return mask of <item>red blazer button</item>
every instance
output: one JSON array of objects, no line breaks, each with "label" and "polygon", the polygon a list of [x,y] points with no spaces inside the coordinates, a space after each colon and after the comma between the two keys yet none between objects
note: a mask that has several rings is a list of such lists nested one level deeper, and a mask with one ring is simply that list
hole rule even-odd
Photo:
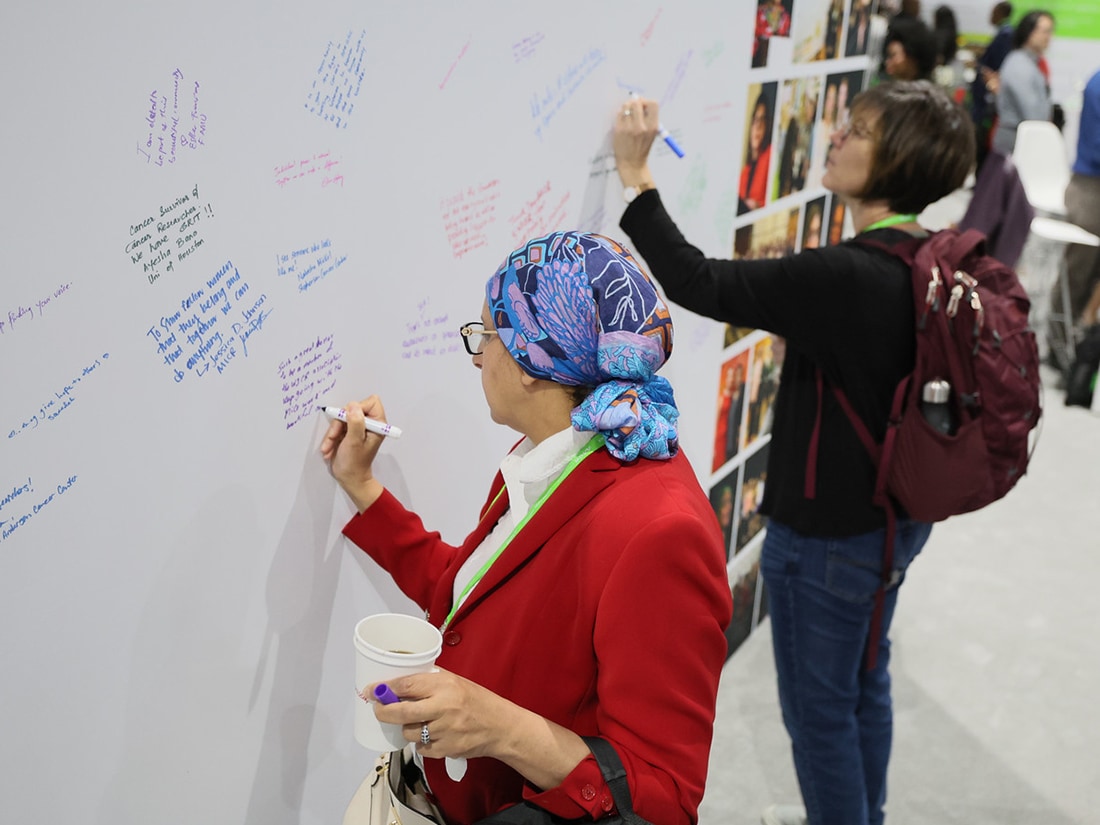
[{"label": "red blazer button", "polygon": [[594,800],[596,793],[595,788],[590,784],[585,784],[581,790],[581,795],[584,800],[589,801]]},{"label": "red blazer button", "polygon": [[459,632],[452,630],[446,632],[443,638],[444,643],[449,646],[456,646],[461,642],[462,636]]},{"label": "red blazer button", "polygon": [[614,808],[612,799],[609,796],[605,795],[601,799],[601,806],[605,812],[609,812]]}]

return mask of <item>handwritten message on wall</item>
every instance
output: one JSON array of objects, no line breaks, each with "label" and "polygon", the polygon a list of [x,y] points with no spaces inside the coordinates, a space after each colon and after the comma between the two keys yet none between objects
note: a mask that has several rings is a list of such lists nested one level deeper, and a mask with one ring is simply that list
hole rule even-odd
[{"label": "handwritten message on wall", "polygon": [[21,330],[26,327],[28,322],[36,318],[41,318],[47,306],[63,298],[73,285],[70,281],[59,285],[49,292],[43,293],[32,302],[26,304],[18,303],[15,307],[0,311],[0,336],[11,334],[15,332],[17,323]]},{"label": "handwritten message on wall", "polygon": [[350,29],[342,44],[330,40],[322,57],[304,107],[311,113],[341,129],[347,129],[348,120],[355,107],[355,100],[359,95],[365,73],[364,66],[366,31],[361,31],[357,37]]},{"label": "handwritten message on wall", "polygon": [[137,154],[148,164],[160,167],[174,164],[182,149],[196,150],[205,144],[207,125],[207,116],[199,110],[200,83],[185,77],[183,71],[177,68],[173,72],[168,82],[152,90],[148,97],[145,116],[145,134],[137,143]]},{"label": "handwritten message on wall", "polygon": [[292,277],[296,282],[296,287],[299,292],[305,292],[344,265],[348,256],[336,254],[333,249],[331,240],[327,238],[321,241],[277,255],[277,273],[279,277]]},{"label": "handwritten message on wall", "polygon": [[281,382],[284,428],[289,429],[308,417],[317,413],[318,407],[331,402],[327,395],[336,387],[337,375],[342,369],[340,352],[336,350],[333,335],[319,336],[291,356],[281,361],[278,366],[278,374]]},{"label": "handwritten message on wall", "polygon": [[424,299],[418,303],[416,319],[405,323],[406,336],[401,341],[401,358],[406,360],[441,355],[453,355],[466,352],[457,329],[460,324],[452,322],[448,313],[436,313],[431,310],[430,299]]},{"label": "handwritten message on wall", "polygon": [[333,157],[329,151],[315,154],[308,158],[292,159],[274,166],[275,182],[280,188],[285,188],[294,181],[311,182],[323,188],[334,186],[342,189],[344,182],[344,176],[337,168],[342,161]]},{"label": "handwritten message on wall", "polygon": [[109,358],[110,354],[105,352],[90,363],[85,364],[53,392],[51,397],[44,400],[33,413],[28,414],[19,422],[10,426],[7,437],[11,439],[28,431],[34,430],[47,423],[55,420],[71,407],[77,397],[76,391],[79,385],[92,377]]},{"label": "handwritten message on wall", "polygon": [[165,273],[173,271],[177,263],[181,263],[205,244],[202,234],[202,222],[211,219],[215,213],[209,204],[201,204],[199,197],[199,188],[197,184],[189,190],[158,206],[154,212],[144,216],[129,226],[129,241],[124,248],[132,264],[143,273],[151,285]]},{"label": "handwritten message on wall", "polygon": [[3,496],[0,500],[0,543],[9,539],[14,533],[53,505],[75,485],[78,479],[77,474],[71,474],[64,479],[44,490],[37,488],[32,477],[28,476],[25,481],[19,481],[3,489]]},{"label": "handwritten message on wall", "polygon": [[460,259],[471,251],[488,245],[487,229],[495,220],[496,201],[501,197],[499,178],[477,186],[471,186],[441,201],[442,218],[448,242],[455,258]]},{"label": "handwritten message on wall", "polygon": [[528,239],[552,231],[565,223],[568,216],[567,204],[570,198],[570,192],[559,195],[553,194],[551,181],[547,181],[535,194],[533,198],[525,202],[517,212],[508,218],[513,244],[517,246]]},{"label": "handwritten message on wall", "polygon": [[534,127],[535,135],[541,140],[545,131],[562,108],[574,95],[581,86],[606,59],[606,55],[602,50],[593,48],[578,61],[559,74],[553,83],[547,84],[543,90],[532,95],[530,102],[530,112]]},{"label": "handwritten message on wall", "polygon": [[539,32],[523,38],[512,45],[512,53],[514,62],[519,63],[531,57],[537,52],[538,46],[542,43],[545,38],[544,33]]},{"label": "handwritten message on wall", "polygon": [[248,357],[248,341],[261,330],[272,309],[266,293],[257,294],[243,278],[231,261],[227,261],[217,272],[179,301],[174,309],[150,326],[146,334],[165,366],[171,369],[175,382],[180,383],[187,377],[222,373],[240,356]]}]

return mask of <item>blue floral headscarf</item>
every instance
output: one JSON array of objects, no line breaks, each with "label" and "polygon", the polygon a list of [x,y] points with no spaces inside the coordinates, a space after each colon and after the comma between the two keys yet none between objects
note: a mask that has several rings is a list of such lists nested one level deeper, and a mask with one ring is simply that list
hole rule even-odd
[{"label": "blue floral headscarf", "polygon": [[652,283],[626,248],[605,236],[569,231],[537,238],[514,250],[487,283],[486,294],[492,319],[501,340],[524,371],[534,377],[572,386],[594,386],[594,391],[571,412],[574,429],[603,433],[609,450],[619,460],[631,461],[637,458],[668,459],[677,452],[678,436],[675,425],[678,415],[670,382],[655,374],[672,353],[672,325],[669,311]]}]

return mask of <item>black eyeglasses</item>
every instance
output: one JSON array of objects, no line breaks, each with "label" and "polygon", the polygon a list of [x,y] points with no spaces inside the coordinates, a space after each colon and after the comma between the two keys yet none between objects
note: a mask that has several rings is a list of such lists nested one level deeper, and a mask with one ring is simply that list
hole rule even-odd
[{"label": "black eyeglasses", "polygon": [[500,334],[494,330],[486,329],[483,322],[467,322],[460,328],[459,333],[462,337],[467,352],[471,355],[482,354],[489,336]]}]

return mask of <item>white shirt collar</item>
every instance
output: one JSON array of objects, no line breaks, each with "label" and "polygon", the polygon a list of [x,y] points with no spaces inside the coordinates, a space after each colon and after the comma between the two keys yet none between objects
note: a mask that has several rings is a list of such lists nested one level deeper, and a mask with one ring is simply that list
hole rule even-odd
[{"label": "white shirt collar", "polygon": [[501,471],[509,496],[511,522],[516,525],[556,478],[568,463],[588,442],[595,434],[590,431],[579,431],[570,427],[552,435],[536,445],[527,437],[501,462]]}]

